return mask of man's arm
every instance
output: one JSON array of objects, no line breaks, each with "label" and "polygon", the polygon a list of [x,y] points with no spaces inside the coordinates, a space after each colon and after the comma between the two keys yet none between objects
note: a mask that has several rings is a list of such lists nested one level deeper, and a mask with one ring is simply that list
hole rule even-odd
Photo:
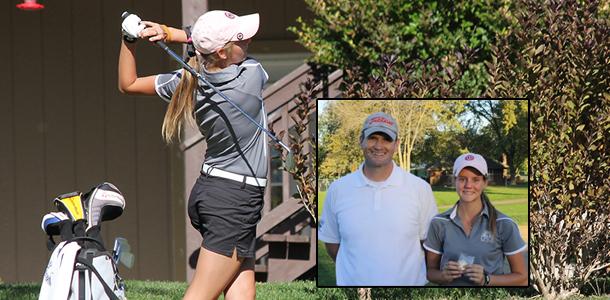
[{"label": "man's arm", "polygon": [[328,255],[332,258],[335,263],[340,244],[329,243],[325,243],[326,248]]}]

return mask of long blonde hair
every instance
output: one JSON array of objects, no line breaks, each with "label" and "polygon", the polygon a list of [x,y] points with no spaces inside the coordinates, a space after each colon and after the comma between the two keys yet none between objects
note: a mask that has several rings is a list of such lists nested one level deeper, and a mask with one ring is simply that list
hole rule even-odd
[{"label": "long blonde hair", "polygon": [[[185,124],[196,126],[194,106],[195,108],[195,103],[194,99],[195,91],[198,85],[198,80],[189,72],[183,69],[181,79],[171,99],[164,118],[162,128],[162,136],[164,141],[169,145],[176,138],[180,140],[182,129]],[[216,66],[221,60],[217,52],[201,55],[202,63],[208,68],[212,66]],[[187,63],[199,73],[202,67],[197,57],[191,57]],[[230,56],[232,41],[223,47],[228,55]]]}]

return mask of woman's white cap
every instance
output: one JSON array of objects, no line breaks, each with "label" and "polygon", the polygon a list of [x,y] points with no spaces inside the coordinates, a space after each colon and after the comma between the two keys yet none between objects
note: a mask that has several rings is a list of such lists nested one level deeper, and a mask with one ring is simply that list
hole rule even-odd
[{"label": "woman's white cap", "polygon": [[461,155],[455,160],[453,168],[453,176],[457,176],[463,168],[468,167],[472,167],[476,169],[481,172],[483,176],[487,177],[488,171],[487,164],[485,160],[481,155],[473,153],[467,153]]},{"label": "woman's white cap", "polygon": [[230,12],[221,10],[213,10],[205,13],[198,18],[192,29],[192,41],[195,48],[202,54],[210,54],[220,49],[231,41],[235,41],[246,40],[252,38],[258,30],[259,24],[259,13],[242,16],[238,16]]}]

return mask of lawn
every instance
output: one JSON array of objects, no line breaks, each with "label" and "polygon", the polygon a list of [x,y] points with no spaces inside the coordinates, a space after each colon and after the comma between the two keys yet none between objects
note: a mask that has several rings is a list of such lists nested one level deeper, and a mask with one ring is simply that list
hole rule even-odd
[{"label": "lawn", "polygon": [[[136,281],[135,281],[129,279],[126,283],[126,297],[130,300],[157,300],[182,299],[187,286],[185,282]],[[257,283],[257,299],[318,299],[316,286],[314,281],[297,281],[288,283]],[[37,283],[30,283],[28,284],[0,284],[0,299],[18,299],[23,300],[34,299],[38,299],[38,293],[41,285]],[[323,293],[331,298],[337,298],[334,294],[341,294],[340,291],[327,290]]]},{"label": "lawn", "polygon": [[[498,210],[507,215],[515,219],[516,222],[521,225],[527,224],[528,216],[527,206],[528,190],[526,186],[507,187],[501,186],[491,186],[486,189],[487,194]],[[457,202],[457,195],[454,188],[433,187],[433,193],[440,211],[444,211]],[[325,190],[318,193],[318,215],[321,215],[326,194]],[[509,204],[494,204],[499,201],[511,201],[514,200],[523,200],[522,202]]]}]

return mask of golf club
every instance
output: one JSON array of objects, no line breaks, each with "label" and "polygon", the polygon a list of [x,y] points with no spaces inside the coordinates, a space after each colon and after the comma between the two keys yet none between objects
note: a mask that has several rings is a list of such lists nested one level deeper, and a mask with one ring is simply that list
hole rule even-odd
[{"label": "golf club", "polygon": [[[185,69],[190,73],[212,89],[216,93],[229,103],[260,129],[266,133],[272,140],[282,146],[289,153],[291,152],[288,146],[286,145],[274,135],[269,131],[262,126],[250,116],[219,90],[189,65],[183,61],[183,59],[167,46],[163,41],[157,41],[153,43],[155,43],[162,49],[166,52],[175,60]],[[124,19],[132,14],[126,11],[120,16]]]},{"label": "golf club", "polygon": [[120,237],[116,237],[114,244],[113,255],[112,257],[117,265],[121,263],[128,268],[132,268],[134,263],[134,256],[131,251],[130,246],[127,239]]}]

